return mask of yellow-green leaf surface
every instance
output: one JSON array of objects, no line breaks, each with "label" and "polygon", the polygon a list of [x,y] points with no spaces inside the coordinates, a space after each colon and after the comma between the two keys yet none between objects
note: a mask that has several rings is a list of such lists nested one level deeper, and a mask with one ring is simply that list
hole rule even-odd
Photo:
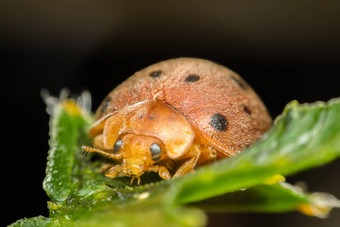
[{"label": "yellow-green leaf surface", "polygon": [[[160,180],[153,174],[143,176],[141,185],[130,185],[128,178],[107,179],[100,171],[101,165],[105,163],[105,159],[97,159],[81,151],[81,145],[91,143],[85,134],[92,121],[88,113],[72,100],[54,100],[49,102],[51,118],[50,127],[50,146],[44,188],[51,200],[48,204],[50,217],[18,220],[13,226],[27,226],[34,222],[38,226],[137,226],[146,219],[150,226],[204,226],[206,222],[205,210],[215,210],[235,212],[251,211],[262,212],[281,212],[297,210],[309,215],[325,217],[332,207],[339,207],[339,201],[329,194],[317,193],[308,194],[297,187],[284,182],[284,176],[328,163],[340,155],[340,99],[335,99],[327,103],[320,102],[313,104],[299,104],[295,101],[288,104],[282,115],[277,118],[273,127],[260,141],[238,155],[199,169],[194,173],[168,181]],[[86,103],[84,94],[80,99],[80,103]]]}]

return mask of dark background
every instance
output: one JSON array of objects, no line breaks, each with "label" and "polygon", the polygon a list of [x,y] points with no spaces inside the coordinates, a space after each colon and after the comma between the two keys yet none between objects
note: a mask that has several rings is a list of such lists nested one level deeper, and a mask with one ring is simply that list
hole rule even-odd
[{"label": "dark background", "polygon": [[[72,92],[79,93],[85,89],[92,93],[94,110],[107,93],[118,84],[136,71],[161,60],[183,56],[205,58],[229,67],[240,74],[258,93],[263,99],[273,117],[281,113],[286,103],[294,99],[304,102],[324,101],[340,96],[339,84],[340,80],[340,6],[339,1],[289,0],[274,1],[270,0],[206,1],[98,1],[82,0],[48,1],[38,0],[32,1],[0,0],[0,73],[1,79],[0,98],[3,133],[1,147],[1,187],[2,223],[9,224],[20,218],[41,215],[48,215],[46,205],[48,199],[41,186],[44,176],[46,157],[48,149],[48,124],[49,118],[45,110],[45,105],[40,96],[40,89],[45,88],[57,96],[62,88],[69,88]],[[210,214],[210,226],[261,226],[265,225],[286,226],[336,226],[340,221],[340,210],[334,210],[328,219],[324,220],[305,216],[297,212],[281,214]],[[340,161],[287,178],[290,183],[301,181],[307,182],[309,191],[320,191],[329,192],[340,198],[340,186],[338,175],[340,168]]]}]

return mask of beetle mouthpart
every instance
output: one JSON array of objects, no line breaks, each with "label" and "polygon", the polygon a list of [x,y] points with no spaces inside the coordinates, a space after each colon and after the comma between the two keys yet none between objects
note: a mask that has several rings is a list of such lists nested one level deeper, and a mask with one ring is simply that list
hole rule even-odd
[{"label": "beetle mouthpart", "polygon": [[140,176],[144,174],[145,170],[144,171],[145,164],[142,162],[140,162],[136,163],[132,161],[130,162],[124,162],[122,166],[123,172],[125,176],[139,177]]},{"label": "beetle mouthpart", "polygon": [[114,177],[119,176],[123,169],[121,165],[118,165],[114,166],[108,170],[105,174],[105,176],[106,176],[110,178],[116,178]]},{"label": "beetle mouthpart", "polygon": [[162,168],[160,168],[159,173],[159,175],[162,179],[169,180],[171,179],[171,176],[168,170],[164,167]]}]

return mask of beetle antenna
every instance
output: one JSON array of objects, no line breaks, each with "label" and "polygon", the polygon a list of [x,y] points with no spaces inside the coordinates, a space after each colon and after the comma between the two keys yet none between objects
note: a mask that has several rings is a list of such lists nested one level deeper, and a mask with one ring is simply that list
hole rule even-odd
[{"label": "beetle antenna", "polygon": [[93,152],[98,153],[108,158],[117,159],[119,159],[123,156],[120,154],[115,154],[109,153],[109,152],[94,148],[89,146],[83,145],[82,148],[83,151],[89,152]]}]

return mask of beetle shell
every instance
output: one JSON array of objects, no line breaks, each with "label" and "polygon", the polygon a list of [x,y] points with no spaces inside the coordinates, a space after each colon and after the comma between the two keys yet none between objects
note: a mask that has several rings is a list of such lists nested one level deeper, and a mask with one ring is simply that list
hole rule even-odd
[{"label": "beetle shell", "polygon": [[[237,74],[224,66],[219,65],[207,60],[188,58],[179,58],[165,61],[152,65],[136,73],[120,85],[109,94],[102,103],[96,112],[96,119],[105,119],[105,116],[126,106],[142,101],[155,99],[164,101],[178,110],[191,125],[216,148],[221,152],[230,155],[237,153],[254,142],[271,126],[272,122],[267,110],[260,99],[250,86]],[[218,116],[223,116],[226,122],[224,127],[212,127],[211,123],[213,115]],[[188,78],[198,77],[197,81]]]},{"label": "beetle shell", "polygon": [[[118,119],[123,119],[126,109],[139,103],[151,100],[163,102],[178,112],[190,125],[195,133],[216,150],[220,158],[234,155],[253,143],[270,128],[272,121],[264,104],[250,86],[236,73],[225,67],[207,60],[190,58],[177,58],[157,63],[137,72],[113,90],[104,100],[96,112],[97,121],[89,132],[94,137],[102,132],[108,124],[104,125],[111,116],[117,114],[122,116]],[[185,153],[176,154],[174,149],[173,160]],[[128,123],[138,127],[138,121]],[[156,122],[166,125],[166,120]]]}]

